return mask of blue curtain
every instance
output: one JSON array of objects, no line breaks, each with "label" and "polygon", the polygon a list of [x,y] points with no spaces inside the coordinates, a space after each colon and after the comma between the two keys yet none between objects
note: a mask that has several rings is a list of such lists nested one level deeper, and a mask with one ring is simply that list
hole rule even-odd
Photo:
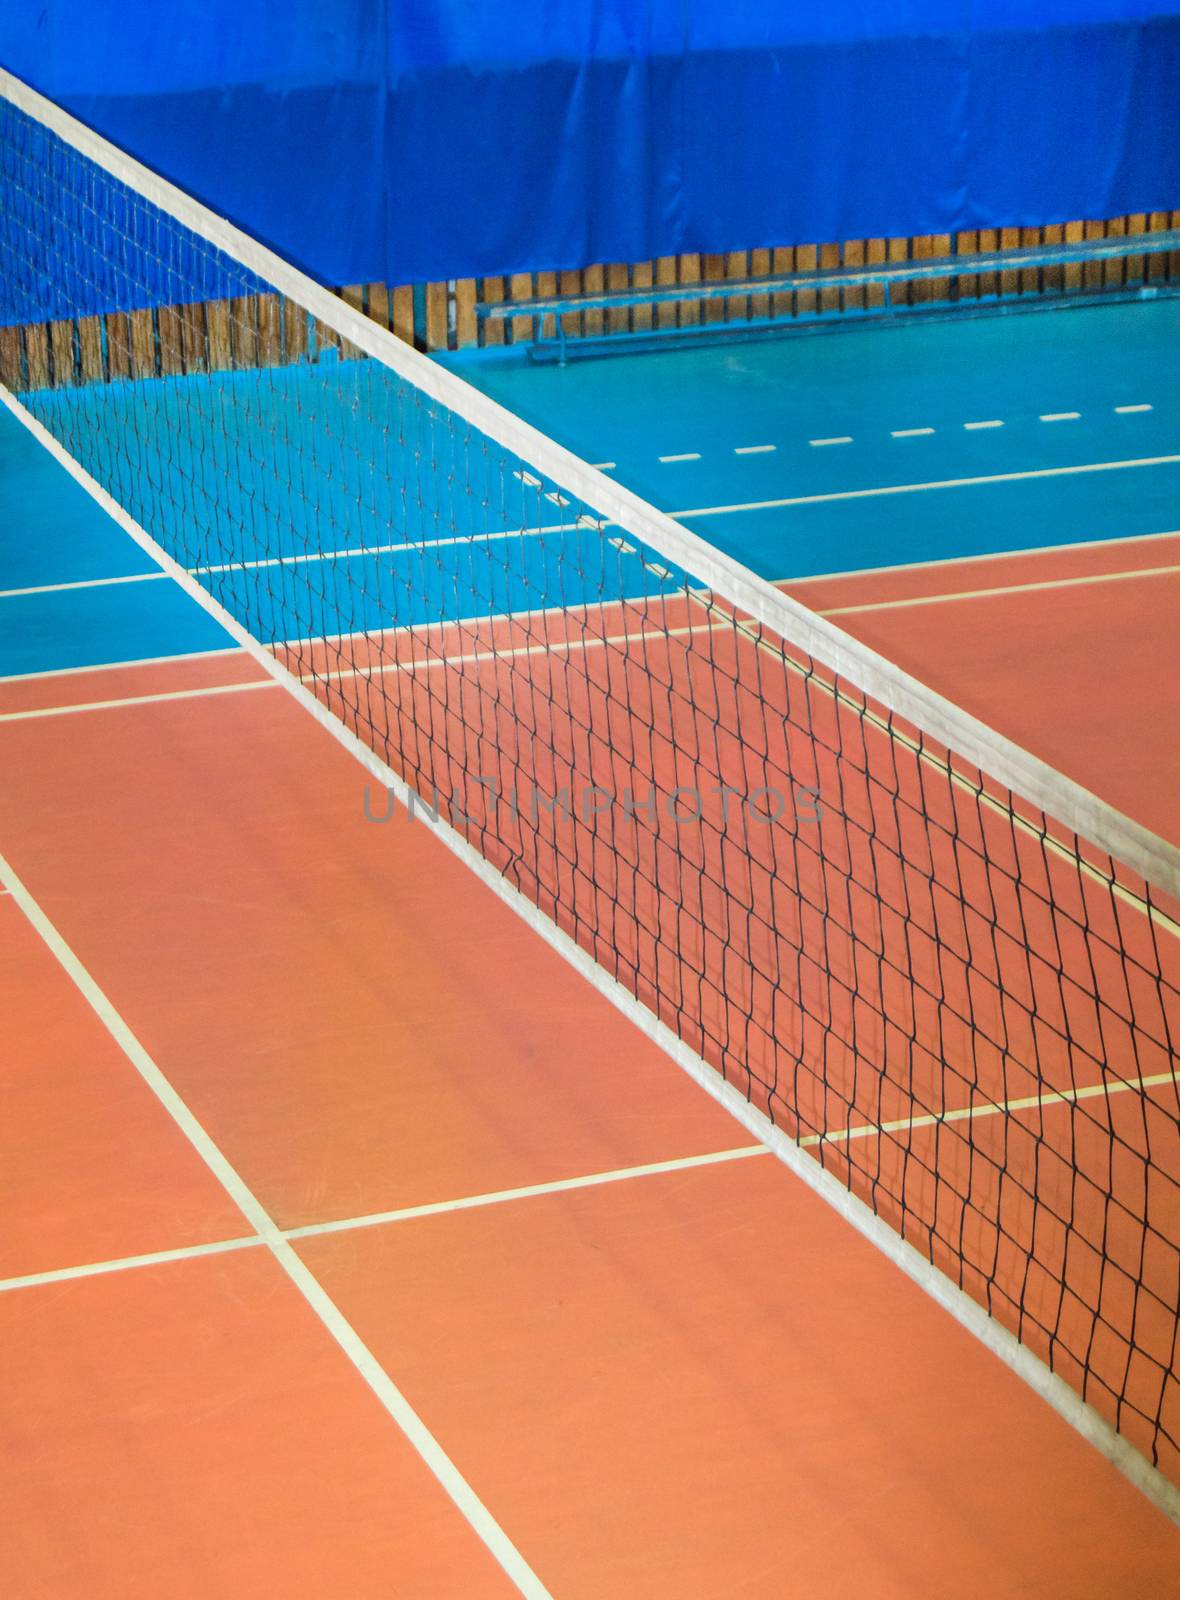
[{"label": "blue curtain", "polygon": [[828,0],[814,6],[767,0],[387,0],[10,0],[0,19],[0,62],[96,128],[329,284],[437,280],[751,246],[1050,222],[1180,206],[1180,7],[1157,0]]}]

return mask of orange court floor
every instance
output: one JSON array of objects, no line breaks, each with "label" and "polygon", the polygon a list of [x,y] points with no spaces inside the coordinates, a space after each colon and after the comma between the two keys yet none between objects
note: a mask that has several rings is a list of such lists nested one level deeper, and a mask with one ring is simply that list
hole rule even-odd
[{"label": "orange court floor", "polygon": [[1166,839],[1180,842],[1180,532],[788,582],[786,590],[959,705]]},{"label": "orange court floor", "polygon": [[[461,1600],[519,1593],[585,1600],[759,1597],[1154,1600],[1180,1596],[1180,1532],[1026,1386],[738,1126],[418,823],[365,821],[365,775],[340,746],[240,652],[227,655],[0,683],[0,1072],[7,1109],[0,1138],[0,1591],[10,1600],[236,1600],[265,1590],[292,1600]],[[1176,839],[1180,771],[1180,537],[791,584],[792,592],[1158,831]]]}]

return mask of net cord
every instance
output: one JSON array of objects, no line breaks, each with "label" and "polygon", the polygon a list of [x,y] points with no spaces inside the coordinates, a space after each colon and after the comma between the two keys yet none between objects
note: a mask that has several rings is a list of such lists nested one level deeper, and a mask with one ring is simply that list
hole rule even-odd
[{"label": "net cord", "polygon": [[461,378],[363,315],[228,221],[131,157],[0,66],[0,95],[173,219],[203,237],[364,352],[586,504],[704,583],[716,598],[731,605],[900,716],[948,750],[1169,895],[1180,898],[1180,849],[1016,744],[786,594],[495,402]]}]

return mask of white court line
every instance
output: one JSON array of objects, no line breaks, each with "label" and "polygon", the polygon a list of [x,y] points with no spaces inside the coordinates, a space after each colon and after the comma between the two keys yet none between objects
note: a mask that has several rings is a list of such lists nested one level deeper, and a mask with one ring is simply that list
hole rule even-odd
[{"label": "white court line", "polygon": [[1106,1098],[1119,1093],[1140,1091],[1169,1084],[1180,1086],[1180,1073],[1162,1073],[1128,1080],[1117,1078],[1105,1083],[1064,1090],[1048,1090],[1038,1094],[995,1103],[985,1101],[973,1106],[875,1124],[854,1125],[843,1129],[806,1136],[799,1141],[802,1147],[809,1148],[915,1129],[1061,1105],[1070,1105],[1099,1097]]},{"label": "white court line", "polygon": [[83,713],[111,710],[147,704],[195,699],[276,687],[276,680],[268,677],[234,684],[208,686],[186,690],[170,691],[98,701],[0,713],[0,724]]},{"label": "white court line", "polygon": [[605,461],[592,464],[596,470],[605,471],[616,469],[617,463],[613,461]]},{"label": "white court line", "polygon": [[1035,469],[895,485],[889,485],[680,510],[668,514],[679,519],[793,507],[1002,483],[1027,481],[1180,464],[1180,453],[1159,456]]},{"label": "white court line", "polygon": [[[281,567],[293,567],[325,561],[340,561],[396,554],[432,551],[448,547],[487,544],[555,534],[573,534],[576,525],[599,527],[615,526],[610,521],[581,516],[573,521],[539,526],[526,525],[514,528],[449,535],[441,538],[337,548],[303,553],[195,566],[183,569],[193,576],[243,572]],[[557,504],[570,505],[567,498],[556,499],[547,493],[545,497]]]},{"label": "white court line", "polygon": [[777,450],[777,446],[772,444],[734,447],[734,454],[740,456],[773,453]]},{"label": "white court line", "polygon": [[[281,1230],[287,1240],[302,1239],[499,1204],[701,1168],[771,1154],[766,1145],[760,1143],[686,1157],[674,1158],[560,1180],[474,1195]],[[257,1235],[182,1247],[0,1279],[0,1293],[235,1251],[264,1244],[264,1239]]]},{"label": "white court line", "polygon": [[932,426],[923,426],[891,430],[891,437],[899,439],[934,435],[935,430]]},{"label": "white court line", "polygon": [[[287,1241],[348,1232],[563,1193],[575,1192],[650,1177],[700,1169],[771,1154],[767,1145],[758,1143],[583,1175],[354,1216],[280,1230]],[[1131,1079],[1118,1078],[1074,1089],[1052,1090],[998,1102],[982,1101],[970,1106],[800,1136],[797,1144],[806,1149],[928,1127],[1078,1103],[1180,1083],[1180,1073],[1162,1073]],[[256,1235],[44,1271],[0,1280],[0,1292],[33,1287],[250,1248],[267,1242]]]},{"label": "white court line", "polygon": [[[280,1230],[286,1240],[320,1237],[563,1193],[569,1193],[644,1178],[694,1170],[772,1154],[767,1144],[758,1143],[539,1183],[347,1217]],[[1052,1090],[998,1102],[982,1101],[970,1106],[800,1136],[796,1143],[804,1149],[933,1126],[1059,1106],[1180,1083],[1180,1073],[1162,1073],[1131,1079],[1118,1078],[1074,1089]],[[266,1243],[261,1236],[253,1235],[33,1273],[0,1280],[0,1293],[234,1251]]]},{"label": "white court line", "polygon": [[[244,570],[257,570],[326,561],[432,549],[444,546],[527,537],[533,534],[569,530],[555,527],[547,529],[527,529],[498,531],[486,534],[460,535],[426,543],[404,543],[355,547],[222,564],[186,568],[194,577]],[[1156,534],[1088,541],[1016,550],[947,558],[918,563],[902,563],[775,581],[779,585],[819,582],[834,578],[953,565],[973,561],[1004,559],[1008,557],[1115,544],[1143,539],[1177,537],[1178,529]],[[57,669],[37,673],[0,676],[0,684],[51,677],[204,659],[238,653],[237,646],[224,649],[104,663],[98,665]],[[87,581],[79,583],[0,591],[0,599],[27,595],[158,579],[168,576],[161,571],[127,577]],[[735,454],[769,453],[777,449],[775,445],[736,447]],[[893,438],[934,433],[932,428],[893,431]],[[674,514],[679,516],[712,514],[714,510],[734,509],[721,507]],[[999,423],[968,423],[965,428],[1003,426]],[[93,709],[123,703],[115,701],[94,703]],[[842,614],[837,610],[822,610],[818,613],[825,616]],[[282,642],[291,646],[309,641],[293,640]],[[980,595],[1001,591],[979,590],[971,593]],[[1121,409],[1138,410],[1152,408],[1132,407]],[[1150,569],[1164,573],[1172,569]],[[916,604],[920,601],[895,603]],[[867,607],[847,609],[872,609]]]},{"label": "white court line", "polygon": [[686,452],[677,454],[661,455],[657,458],[661,464],[667,464],[700,460],[701,456],[699,452]]},{"label": "white court line", "polygon": [[901,599],[871,602],[828,608],[816,608],[821,616],[836,616],[938,604],[952,601],[1004,596],[1012,594],[1059,589],[1180,573],[1180,564],[1160,567],[1128,570],[1006,585]]},{"label": "white court line", "polygon": [[853,442],[853,436],[833,436],[822,438],[811,438],[808,442],[811,447],[821,448],[822,447],[849,444]]},{"label": "white court line", "polygon": [[687,637],[715,632],[732,632],[735,626],[729,617],[721,621],[671,628],[654,627],[633,633],[554,640],[536,644],[479,649],[459,654],[440,654],[390,662],[378,662],[365,666],[300,675],[299,682],[306,684],[359,678],[370,679],[392,673],[494,663],[506,659],[553,655],[558,652],[637,644],[647,645],[657,640]]},{"label": "white court line", "polygon": [[553,1600],[543,1585],[394,1382],[295,1250],[250,1188],[140,1042],[117,1009],[5,859],[0,854],[0,883],[9,889],[25,915],[120,1049],[231,1199],[282,1270],[491,1553],[528,1600]]},{"label": "white court line", "polygon": [[[616,609],[621,605],[639,606],[645,598],[640,596],[630,600],[605,601],[583,600],[572,605],[558,604],[547,607],[535,607],[488,616],[473,617],[436,622],[396,624],[280,640],[260,644],[258,648],[271,657],[278,651],[315,646],[362,638],[383,643],[387,638],[439,630],[444,633],[471,628],[477,624],[511,622],[551,616],[566,616],[578,611],[584,615],[597,614],[603,609]],[[617,524],[603,523],[604,528]]]},{"label": "white court line", "polygon": [[98,673],[211,659],[242,655],[242,647],[236,645],[197,652],[191,652],[145,658],[122,659],[117,661],[0,676],[0,685],[31,682],[47,679],[71,677],[87,673]]},{"label": "white court line", "polygon": [[1139,404],[1122,405],[1114,407],[1115,413],[1122,415],[1146,413],[1153,411],[1153,406],[1149,403],[1141,403]]},{"label": "white court line", "polygon": [[286,1231],[289,1239],[313,1237],[511,1202],[518,1200],[603,1186],[634,1179],[702,1168],[769,1154],[766,1145],[754,1144],[708,1153],[693,1157],[677,1158],[582,1176],[349,1218],[304,1226]]},{"label": "white court line", "polygon": [[233,1239],[141,1254],[0,1279],[0,1293],[76,1280],[230,1252],[262,1245],[264,1241],[259,1236],[247,1236]]},{"label": "white court line", "polygon": [[849,578],[868,577],[897,572],[918,573],[926,570],[964,566],[979,562],[994,562],[1093,549],[1131,546],[1166,539],[1180,539],[1180,528],[1151,534],[1124,535],[1092,540],[1071,541],[1055,544],[930,559],[918,562],[903,562],[856,569],[839,570],[820,574],[774,580],[776,587],[795,587]]},{"label": "white court line", "polygon": [[1003,419],[987,419],[989,420],[970,421],[963,424],[964,430],[969,431],[990,430],[1005,427]]},{"label": "white court line", "polygon": [[25,587],[0,590],[0,600],[100,588],[160,580],[167,576],[161,570],[145,573]]},{"label": "white court line", "polygon": [[419,544],[411,542],[389,543],[371,546],[343,547],[277,556],[199,565],[184,569],[194,576],[200,576],[306,565],[322,561],[344,560],[405,552],[460,542],[465,543],[481,537],[494,538],[512,537],[511,533],[455,536]]},{"label": "white court line", "polygon": [[[674,520],[930,491],[1180,463],[1180,454],[1159,457],[1097,463],[895,485],[888,485],[759,501],[698,507],[668,513]],[[450,535],[432,540],[393,542],[197,566],[186,569],[193,577],[406,553],[421,553],[449,547],[487,544],[552,535],[569,535],[577,531],[571,522]],[[934,432],[933,428],[896,431],[894,438]],[[850,438],[809,442],[817,445],[853,442]],[[605,517],[599,522],[591,518],[594,526],[604,528],[617,525]],[[660,460],[684,460],[692,457],[668,457]],[[954,560],[979,559],[983,557],[949,558]],[[871,570],[892,570],[886,567]]]},{"label": "white court line", "polygon": [[1042,422],[1049,423],[1071,420],[1076,420],[1080,419],[1080,413],[1076,411],[1064,411],[1066,412],[1041,414],[1039,418]]}]

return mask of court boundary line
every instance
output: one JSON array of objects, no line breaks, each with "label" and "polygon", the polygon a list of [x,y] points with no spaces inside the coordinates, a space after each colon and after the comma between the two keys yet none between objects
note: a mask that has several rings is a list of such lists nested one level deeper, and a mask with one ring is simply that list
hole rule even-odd
[{"label": "court boundary line", "polygon": [[[1160,886],[1180,896],[1180,851],[929,688],[918,679],[758,575],[681,523],[566,449],[443,366],[324,289],[283,258],[100,135],[8,71],[0,67],[0,96],[146,201],[214,245],[427,397],[449,410],[582,503],[599,509],[599,518],[617,524],[783,638],[789,638],[817,660],[895,710],[971,762]],[[1121,462],[1035,470],[1018,477],[1111,470],[1131,463]],[[30,426],[36,419],[1,385],[0,399]],[[1138,465],[1180,460],[1175,456],[1131,458]],[[838,498],[863,496],[867,491],[844,491]],[[892,486],[876,492],[904,493],[904,486]],[[160,565],[158,546],[149,551]],[[36,437],[52,438],[42,427]]]},{"label": "court boundary line", "polygon": [[[452,534],[440,538],[379,543],[374,545],[342,546],[329,550],[281,555],[229,562],[200,564],[187,569],[194,577],[309,565],[319,562],[343,562],[357,559],[435,550],[450,547],[498,543],[544,535],[573,534],[579,530],[575,520],[550,526],[495,529],[468,534]],[[595,528],[616,525],[603,519],[593,519]]]},{"label": "court boundary line", "polygon": [[1153,467],[1180,464],[1180,453],[1086,463],[893,485],[883,485],[706,507],[687,508],[666,514],[675,519],[724,515],[934,491]]},{"label": "court boundary line", "polygon": [[[382,1210],[278,1229],[287,1240],[321,1237],[558,1194],[611,1186],[617,1183],[702,1169],[775,1153],[765,1142],[636,1164],[630,1166]],[[795,1141],[802,1150],[886,1135],[898,1132],[1037,1110],[1047,1110],[1122,1093],[1148,1090],[1168,1084],[1180,1087],[1180,1071],[1127,1079],[1115,1077],[1100,1083],[997,1101],[981,1100],[972,1105],[881,1122],[855,1125],[822,1133],[802,1135]],[[262,1245],[266,1242],[258,1234],[171,1248],[0,1278],[0,1293],[175,1262]]]},{"label": "court boundary line", "polygon": [[[684,1157],[674,1158],[502,1190],[491,1191],[434,1202],[279,1229],[285,1239],[298,1240],[507,1203],[519,1200],[610,1185],[640,1178],[665,1175],[772,1154],[760,1143]],[[265,1244],[261,1236],[253,1235],[168,1249],[0,1278],[0,1294],[239,1250]]]},{"label": "court boundary line", "polygon": [[1095,585],[1141,578],[1157,578],[1180,573],[1180,564],[1162,567],[1124,570],[1110,573],[1080,575],[1068,578],[1052,579],[897,599],[857,603],[843,606],[817,608],[817,614],[824,616],[837,616],[942,604],[962,600],[970,600]]},{"label": "court boundary line", "polygon": [[[917,573],[933,566],[958,566],[968,562],[1000,562],[1024,555],[1050,555],[1070,550],[1095,549],[1160,539],[1180,539],[1180,527],[1160,533],[1115,534],[1111,539],[1087,539],[1079,544],[1042,544],[1026,550],[987,550],[978,555],[946,555],[927,562],[900,562],[890,566],[859,566],[843,573],[818,573],[812,578],[766,578],[773,589],[784,591],[798,584],[818,584],[846,578],[874,578],[880,573]],[[268,650],[294,650],[305,645],[332,645],[348,638],[385,638],[392,634],[412,634],[420,629],[471,627],[473,621],[507,622],[539,616],[563,616],[574,611],[597,611],[605,605],[634,605],[644,599],[642,594],[626,600],[581,600],[573,605],[525,606],[519,611],[503,611],[492,618],[455,618],[432,622],[399,622],[388,627],[357,627],[334,634],[315,634],[269,640]],[[690,599],[708,593],[708,589],[684,589]],[[822,611],[799,601],[812,616],[822,616]],[[194,575],[209,568],[183,568]],[[505,538],[505,534],[491,534],[490,538]],[[522,538],[518,530],[511,538]]]},{"label": "court boundary line", "polygon": [[294,1239],[311,1238],[486,1207],[556,1194],[606,1187],[622,1182],[727,1164],[772,1153],[763,1142],[752,1145],[734,1147],[695,1156],[673,1158],[563,1179],[553,1180],[378,1212],[358,1214],[350,1218],[303,1225],[287,1231],[287,1237]]},{"label": "court boundary line", "polygon": [[[416,657],[401,661],[376,662],[369,666],[300,674],[301,682],[331,682],[357,678],[365,679],[405,670],[414,671],[494,662],[498,659],[552,653],[563,650],[648,642],[653,638],[678,638],[733,628],[755,641],[737,618],[722,621],[601,636],[547,641],[541,644],[478,648],[463,653]],[[1180,564],[1163,567],[1138,569],[944,593],[900,599],[868,602],[833,608],[817,608],[817,615],[830,616],[938,604],[951,601],[984,598],[1142,578],[1152,578],[1180,574]],[[507,613],[492,619],[467,619],[457,622],[427,625],[454,629],[473,628],[476,623],[509,621],[518,616],[540,614],[535,613]],[[278,643],[272,648],[284,649],[329,642],[328,640],[297,640],[294,644]],[[387,629],[371,634],[364,630],[355,637],[383,638]]]},{"label": "court boundary line", "polygon": [[[388,541],[372,545],[341,546],[325,551],[301,552],[229,562],[200,564],[187,569],[196,576],[289,567],[437,550],[460,546],[467,547],[542,537],[572,535],[590,523],[597,530],[628,526],[623,522],[585,512],[566,522],[505,528],[499,527],[466,534],[454,533],[439,538]],[[940,488],[989,483],[994,478],[945,480],[937,483],[879,487],[795,500],[754,502],[747,505],[706,507],[688,511],[671,511],[665,514],[676,521],[692,516],[711,516],[729,512],[793,506],[846,495],[896,494],[926,488]],[[983,552],[976,555],[936,558],[928,562],[902,563],[785,580],[772,580],[772,587],[784,582],[813,582],[825,578],[860,575],[1015,555],[1036,554],[1042,551],[1104,545],[1121,542],[1118,537],[1000,552]],[[1110,470],[1118,467],[1180,461],[1179,457],[1148,458],[1142,462],[1111,462],[1076,468],[1039,469],[1044,473]],[[1129,541],[1173,536],[1168,532],[1123,537]]]},{"label": "court boundary line", "polygon": [[1120,1093],[1143,1091],[1169,1084],[1180,1087],[1180,1072],[1168,1072],[1127,1079],[1114,1076],[1100,1084],[1077,1086],[1059,1090],[1047,1089],[1040,1093],[998,1102],[983,1100],[974,1105],[874,1123],[855,1124],[845,1128],[800,1137],[799,1144],[804,1148],[850,1143],[856,1140],[883,1136],[903,1131],[999,1116],[1008,1116],[1022,1111],[1050,1109],[1060,1105],[1074,1105],[1092,1099],[1107,1098]]},{"label": "court boundary line", "polygon": [[164,572],[157,571],[143,573],[70,581],[54,584],[30,586],[0,590],[0,601],[43,595],[110,587],[158,580],[167,576]]},{"label": "court boundary line", "polygon": [[[1010,594],[1169,575],[1180,572],[1180,564],[1161,567],[1130,569],[880,601],[859,602],[848,606],[814,608],[817,616],[826,617],[942,603],[962,599],[1001,597]],[[772,580],[777,588],[851,578],[870,578],[879,573],[914,572],[987,560],[991,561],[1180,537],[1180,529],[1149,535],[1136,535],[959,557],[940,558],[927,562],[895,564],[795,579],[788,578]],[[96,673],[244,654],[239,645],[224,649],[146,658],[133,658],[90,666],[50,669],[40,672],[0,676],[0,686],[89,673]],[[107,709],[163,698],[191,697],[259,686],[258,679],[243,683],[53,707],[26,713],[0,713],[0,722],[26,716],[63,714],[68,711]],[[271,648],[282,649],[332,642],[347,637],[369,637],[372,630],[360,630],[355,634],[276,641]],[[464,656],[447,657],[445,663],[422,659],[405,665],[424,667],[485,659],[477,651]],[[90,584],[50,586],[68,588],[169,577],[162,571],[125,579],[93,580]],[[507,614],[492,620],[560,613],[570,608],[557,607]],[[334,552],[330,555],[376,554],[419,547],[410,544],[353,552]],[[328,680],[370,675],[359,669],[324,674]],[[231,568],[194,567],[184,569],[193,575],[207,575]],[[244,564],[259,568],[286,563],[289,557]],[[0,591],[0,599],[50,589]],[[640,635],[611,637],[604,642],[612,644],[640,639]],[[426,625],[437,627],[462,627],[477,619]],[[658,630],[676,636],[692,631],[688,629]],[[519,651],[488,652],[488,656],[515,653]],[[380,672],[391,670],[392,664],[382,664]],[[378,630],[377,638],[395,630]],[[312,559],[299,557],[299,563]]]},{"label": "court boundary line", "polygon": [[[851,1225],[997,1357],[1171,1519],[1180,1525],[1180,1491],[1055,1373],[861,1201],[761,1113],[564,932],[512,885],[444,820],[425,809],[421,820],[478,878],[693,1080]],[[408,807],[411,787],[299,681],[142,529],[2,384],[0,399],[113,519],[145,551],[272,676],[278,680],[321,727]],[[550,1600],[541,1589],[521,1592]],[[0,90],[9,78],[0,68]]]},{"label": "court boundary line", "polygon": [[265,1242],[259,1235],[250,1235],[229,1239],[140,1253],[125,1257],[111,1258],[64,1268],[50,1269],[0,1279],[0,1294],[109,1275],[116,1275],[122,1272],[233,1252],[243,1249],[262,1246]]},{"label": "court boundary line", "polygon": [[[847,578],[870,578],[880,574],[921,572],[927,569],[962,565],[976,561],[997,561],[1165,539],[1180,539],[1180,529],[1142,535],[1117,535],[1100,539],[933,559],[921,562],[907,562],[800,577],[787,577],[765,581],[777,591],[784,592],[798,585],[836,581]],[[363,628],[310,636],[297,636],[272,641],[269,648],[293,649],[300,646],[337,642],[348,639],[410,632],[421,627],[457,627],[465,624],[454,620],[449,622],[396,624],[382,629]],[[573,606],[533,607],[502,614],[494,620],[539,617],[597,608],[602,603],[592,599]],[[526,536],[531,530],[517,530],[513,533],[487,535],[491,539]],[[823,614],[803,601],[799,601],[814,617]],[[184,569],[195,574],[209,569]],[[561,531],[554,527],[540,532]],[[604,520],[602,526],[614,526]]]},{"label": "court boundary line", "polygon": [[224,685],[213,685],[184,690],[166,691],[106,700],[0,712],[0,725],[16,722],[42,719],[68,715],[127,708],[141,705],[202,698],[277,687],[281,687],[273,679],[265,678]]},{"label": "court boundary line", "polygon": [[1,853],[0,877],[38,935],[151,1093],[245,1218],[284,1275],[395,1424],[462,1517],[526,1600],[554,1599],[383,1366],[373,1354],[178,1091],[140,1041],[116,1007]]},{"label": "court boundary line", "polygon": [[[143,658],[127,658],[112,662],[40,670],[35,672],[0,675],[0,687],[91,673],[98,673],[227,657],[239,657],[246,653],[236,642],[233,646],[193,652],[180,652],[175,654]],[[6,392],[0,385],[0,402],[7,405]]]},{"label": "court boundary line", "polygon": [[1097,539],[1085,539],[1045,545],[933,558],[923,561],[894,563],[862,568],[831,571],[826,573],[783,578],[772,580],[776,588],[786,585],[798,586],[858,578],[870,578],[883,574],[910,573],[918,574],[929,569],[967,565],[973,562],[994,562],[1132,545],[1167,539],[1180,539],[1180,528],[1145,534],[1113,535]]},{"label": "court boundary line", "polygon": [[[498,543],[547,535],[577,533],[577,522],[544,527],[497,530],[430,540],[391,542],[369,546],[344,547],[310,554],[299,553],[227,563],[199,565],[185,569],[198,578],[227,573],[309,565],[318,562],[348,561],[462,546]],[[1148,535],[1133,535],[1022,549],[934,559],[927,562],[893,564],[804,577],[771,580],[773,587],[786,593],[796,585],[906,571],[918,572],[928,568],[965,564],[972,561],[1009,559],[1058,551],[1062,552],[1179,536],[1175,529]],[[0,599],[157,578],[167,574],[152,573],[130,578],[101,579],[23,590],[0,591]],[[825,618],[849,613],[845,607],[817,607],[814,614]],[[1133,569],[1121,573],[1088,575],[1088,581],[1135,576]],[[1041,581],[1044,588],[1085,581],[1080,578]],[[594,520],[599,531],[616,523]],[[1174,569],[1142,569],[1146,576]],[[677,517],[690,513],[670,513]]]},{"label": "court boundary line", "polygon": [[[646,631],[575,638],[557,639],[534,644],[479,648],[459,653],[417,657],[401,661],[377,661],[368,666],[295,674],[301,683],[334,682],[359,678],[368,681],[374,678],[405,671],[432,671],[441,668],[492,663],[505,659],[635,644],[647,645],[655,639],[687,638],[696,635],[741,630],[728,615],[724,621],[710,621],[673,627],[654,627]],[[493,621],[510,620],[512,613],[506,615]],[[453,627],[465,624],[447,624]]]}]

